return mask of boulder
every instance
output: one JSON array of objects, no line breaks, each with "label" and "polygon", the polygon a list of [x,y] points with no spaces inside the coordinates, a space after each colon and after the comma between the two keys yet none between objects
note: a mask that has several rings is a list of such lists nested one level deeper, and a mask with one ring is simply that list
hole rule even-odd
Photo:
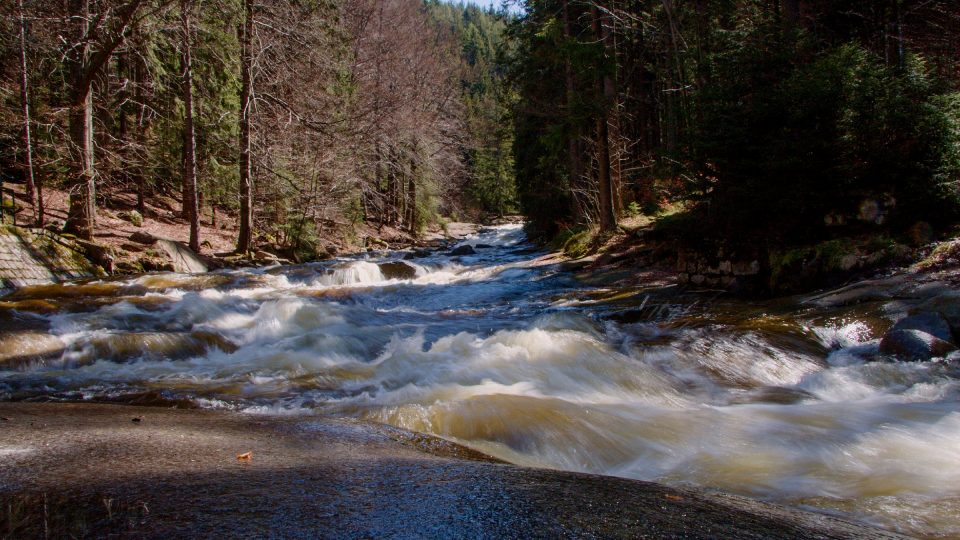
[{"label": "boulder", "polygon": [[163,239],[158,239],[157,244],[158,248],[165,252],[171,263],[160,268],[165,271],[173,271],[183,273],[203,273],[208,271],[207,265],[191,250],[184,243]]},{"label": "boulder", "polygon": [[409,260],[429,257],[433,253],[427,249],[416,249],[411,252],[407,253],[403,258],[405,260]]},{"label": "boulder", "polygon": [[148,245],[152,245],[157,242],[158,238],[149,233],[141,231],[136,231],[128,238],[132,241],[141,244]]},{"label": "boulder", "polygon": [[948,289],[925,301],[917,307],[917,312],[923,312],[934,311],[943,316],[952,328],[955,336],[960,336],[960,291],[954,291]]},{"label": "boulder", "polygon": [[936,357],[943,357],[958,348],[954,344],[922,331],[913,329],[892,330],[883,336],[880,345],[880,353],[897,357],[899,359],[909,361],[924,361]]},{"label": "boulder", "polygon": [[394,261],[392,262],[386,262],[379,265],[380,270],[386,279],[402,279],[400,280],[412,279],[416,277],[416,268],[402,261]]},{"label": "boulder", "polygon": [[73,241],[81,248],[88,259],[95,264],[99,265],[108,273],[112,273],[116,254],[112,247],[81,239],[77,239]]},{"label": "boulder", "polygon": [[457,247],[449,253],[452,256],[457,256],[472,255],[476,253],[475,249],[469,244],[465,244]]},{"label": "boulder", "polygon": [[265,251],[261,250],[257,250],[253,255],[254,260],[266,262],[273,262],[278,260],[278,258],[275,254]]},{"label": "boulder", "polygon": [[953,342],[953,334],[949,323],[942,314],[935,312],[926,312],[907,317],[897,322],[891,329],[891,331],[907,330],[918,330],[947,342]]}]

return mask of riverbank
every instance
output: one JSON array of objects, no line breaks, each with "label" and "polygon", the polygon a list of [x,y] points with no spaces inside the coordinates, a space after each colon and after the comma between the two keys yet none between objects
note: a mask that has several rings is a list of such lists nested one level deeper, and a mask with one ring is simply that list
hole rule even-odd
[{"label": "riverbank", "polygon": [[[397,250],[409,248],[439,249],[476,233],[482,225],[474,223],[450,221],[430,225],[420,236],[394,226],[365,223],[328,223],[318,233],[313,251],[302,260],[302,251],[292,249],[279,239],[268,236],[258,236],[250,253],[240,254],[234,253],[239,224],[231,212],[206,208],[200,220],[201,251],[196,254],[187,247],[190,231],[189,224],[181,215],[178,194],[154,194],[143,202],[142,212],[138,210],[136,193],[119,189],[103,194],[104,206],[98,208],[97,224],[92,242],[79,241],[68,235],[58,236],[67,218],[68,193],[55,188],[44,188],[44,229],[28,228],[35,223],[35,216],[25,203],[26,197],[23,184],[5,184],[5,189],[15,201],[15,226],[8,226],[13,242],[24,244],[23,238],[49,236],[90,261],[76,277],[90,277],[108,275],[135,275],[153,272],[171,272],[194,273],[217,269],[290,264],[380,250]],[[47,257],[31,265],[30,280],[23,281],[18,273],[7,273],[0,262],[0,291],[5,277],[8,286],[18,288],[24,284],[51,283],[62,281],[56,276],[76,273],[74,263],[63,263],[63,257]],[[492,221],[499,223],[518,222],[521,218],[515,216]],[[0,244],[0,258],[5,251]],[[23,257],[11,256],[11,261]]]},{"label": "riverbank", "polygon": [[113,405],[45,403],[1,403],[0,414],[4,434],[0,449],[0,497],[3,501],[0,528],[7,538],[124,535],[148,538],[175,537],[249,537],[322,538],[399,537],[444,538],[584,537],[895,538],[891,533],[832,518],[734,496],[616,478],[513,466],[434,437],[381,425],[317,416],[267,416],[219,411],[161,409]]},{"label": "riverbank", "polygon": [[616,232],[603,235],[595,228],[577,228],[552,239],[549,245],[584,282],[604,286],[654,286],[679,285],[693,291],[724,293],[750,298],[778,298],[830,289],[857,282],[895,274],[916,276],[918,280],[938,279],[960,284],[960,230],[934,240],[927,229],[911,230],[908,238],[895,239],[882,233],[842,236],[815,244],[775,248],[759,246],[735,248],[705,241],[701,244],[676,236],[671,224],[672,214],[665,217],[667,225],[661,225],[657,218],[641,215],[622,220]]}]

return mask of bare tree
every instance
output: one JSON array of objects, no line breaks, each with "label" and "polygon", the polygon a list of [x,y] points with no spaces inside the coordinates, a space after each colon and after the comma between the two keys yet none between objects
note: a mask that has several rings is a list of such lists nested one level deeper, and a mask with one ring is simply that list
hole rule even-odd
[{"label": "bare tree", "polygon": [[[606,65],[605,57],[601,57],[598,67],[597,84],[598,95],[604,96],[604,109],[602,113],[597,115],[596,123],[597,139],[596,145],[597,157],[597,181],[600,229],[604,232],[612,231],[617,227],[616,214],[614,206],[614,181],[612,177],[611,156],[610,118],[613,105],[606,100],[613,98],[615,90]],[[592,15],[594,34],[605,46],[609,40],[608,33],[600,14],[600,9],[595,3],[592,7]]]},{"label": "bare tree", "polygon": [[196,252],[200,251],[199,232],[199,215],[197,187],[196,142],[194,123],[193,77],[192,72],[191,29],[190,13],[192,8],[190,0],[181,0],[182,62],[182,91],[184,106],[183,147],[182,210],[184,218],[188,220],[190,224],[189,247]]},{"label": "bare tree", "polygon": [[23,0],[17,0],[19,16],[20,89],[21,106],[23,121],[23,139],[25,159],[24,163],[26,183],[26,193],[34,213],[34,225],[42,228],[44,220],[43,202],[41,188],[36,181],[33,159],[33,146],[31,136],[31,118],[29,104],[29,95],[28,74],[26,52],[26,21],[23,4]]},{"label": "bare tree", "polygon": [[113,10],[113,6],[103,5],[99,14],[91,11],[91,0],[68,0],[69,16],[73,32],[66,51],[67,81],[70,108],[69,117],[69,131],[73,154],[71,162],[72,170],[69,181],[70,195],[70,205],[65,229],[85,239],[92,239],[96,219],[95,196],[94,134],[93,111],[93,83],[115,51],[126,38],[131,23],[144,0],[132,0]]},{"label": "bare tree", "polygon": [[245,253],[250,251],[252,243],[253,209],[253,184],[251,160],[251,122],[253,99],[253,86],[252,73],[254,60],[253,55],[253,41],[254,13],[252,0],[244,0],[244,21],[241,33],[241,73],[242,83],[240,99],[240,114],[239,118],[240,142],[240,153],[239,157],[240,173],[240,225],[237,243],[237,252]]}]

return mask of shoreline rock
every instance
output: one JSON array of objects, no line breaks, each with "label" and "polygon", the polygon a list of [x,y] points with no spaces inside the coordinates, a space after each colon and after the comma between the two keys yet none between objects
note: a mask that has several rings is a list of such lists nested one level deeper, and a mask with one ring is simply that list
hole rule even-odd
[{"label": "shoreline rock", "polygon": [[[430,436],[360,421],[317,416],[264,416],[222,411],[186,410],[71,403],[0,403],[4,434],[0,449],[0,502],[18,508],[19,537],[43,532],[43,522],[52,525],[52,536],[83,534],[97,536],[119,532],[145,538],[261,536],[266,531],[287,538],[344,537],[588,537],[901,538],[893,533],[828,516],[765,503],[738,496],[596,475],[520,467],[495,461],[470,449]],[[73,530],[79,522],[86,530]]]}]

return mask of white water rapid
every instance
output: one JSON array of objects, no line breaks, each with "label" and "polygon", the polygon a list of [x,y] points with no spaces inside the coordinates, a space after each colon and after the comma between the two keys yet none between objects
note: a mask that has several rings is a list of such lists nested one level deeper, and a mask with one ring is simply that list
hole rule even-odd
[{"label": "white water rapid", "polygon": [[474,255],[453,257],[444,252],[403,261],[404,252],[296,266],[195,275],[160,274],[128,279],[27,289],[1,300],[0,321],[0,400],[88,400],[189,405],[264,413],[348,415],[435,434],[519,464],[607,474],[674,484],[693,484],[842,515],[907,533],[933,537],[960,536],[960,368],[948,361],[913,363],[866,360],[878,342],[869,318],[814,311],[779,313],[776,306],[704,299],[670,290],[596,291],[555,266],[542,264],[518,226],[493,227],[466,241],[477,249]]}]

